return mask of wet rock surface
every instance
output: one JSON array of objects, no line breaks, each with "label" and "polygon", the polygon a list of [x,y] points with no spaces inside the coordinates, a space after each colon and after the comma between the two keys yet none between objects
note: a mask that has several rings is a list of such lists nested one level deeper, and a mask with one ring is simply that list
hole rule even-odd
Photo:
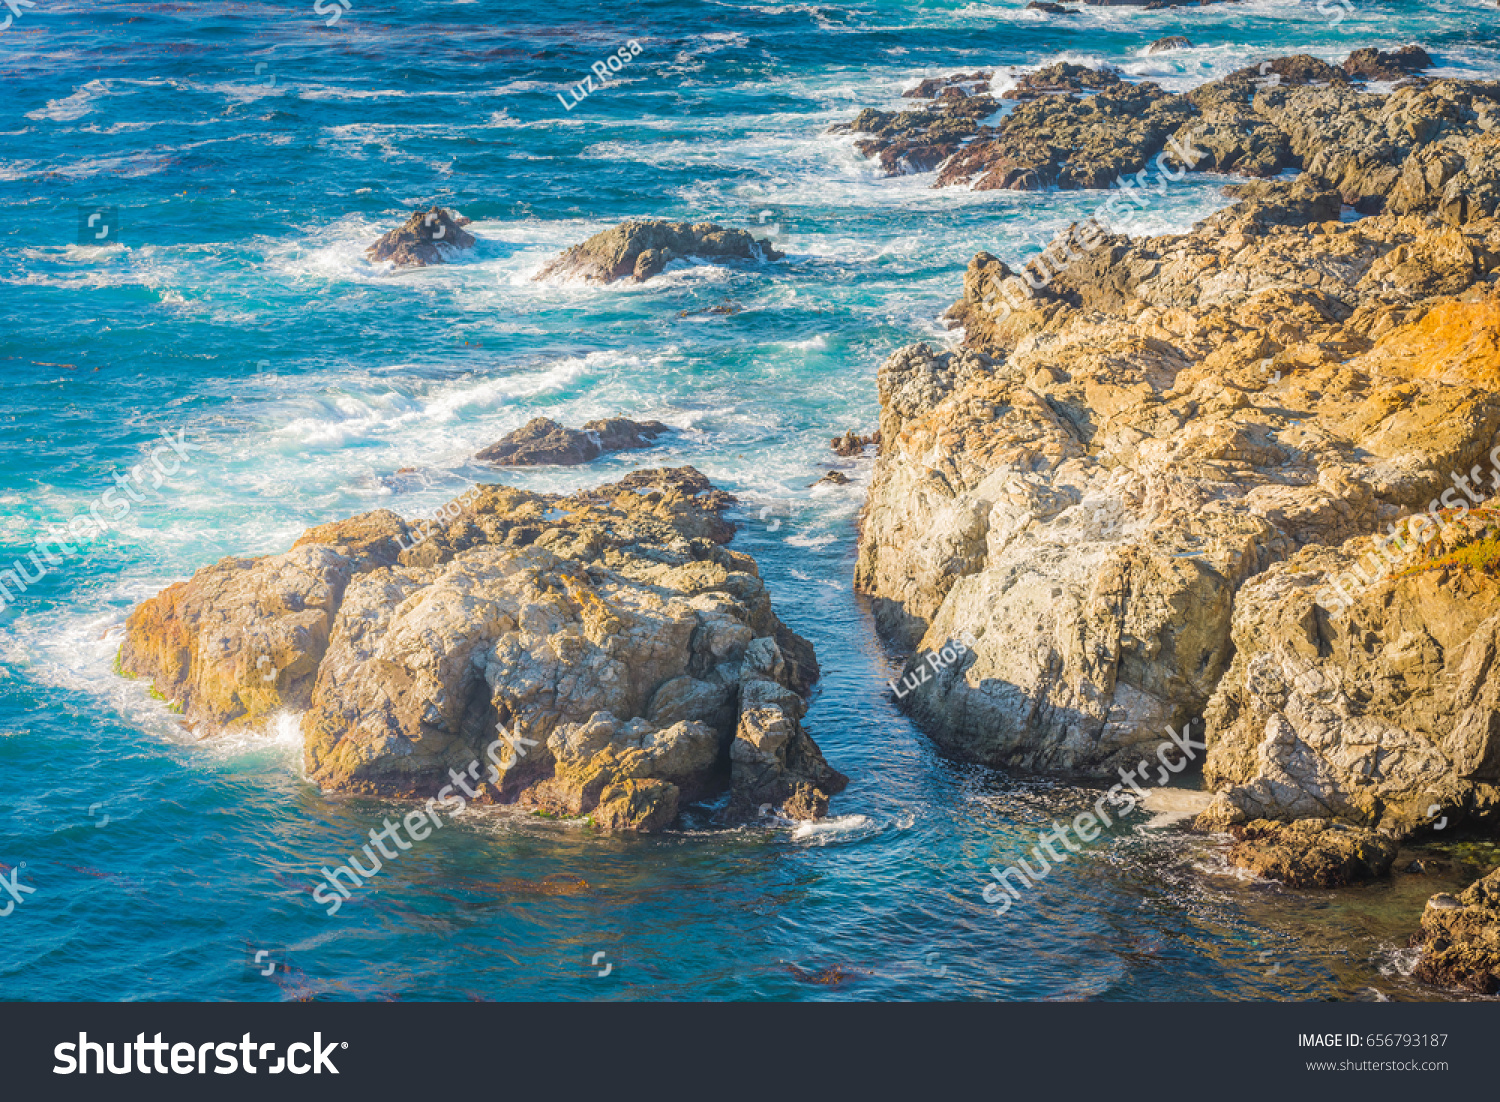
[{"label": "wet rock surface", "polygon": [[1292,888],[1335,888],[1388,876],[1399,848],[1396,841],[1368,830],[1333,821],[1314,819],[1287,823],[1258,820],[1232,829],[1236,842],[1229,855],[1232,862],[1266,879],[1275,879]]},{"label": "wet rock surface", "polygon": [[535,418],[494,444],[476,454],[478,460],[500,466],[572,465],[584,464],[608,452],[649,448],[655,445],[657,438],[672,431],[670,426],[655,421],[637,422],[623,418],[610,418],[587,422],[580,430],[568,429],[547,418]]},{"label": "wet rock surface", "polygon": [[430,210],[413,212],[403,225],[387,233],[365,251],[367,258],[375,262],[389,261],[397,267],[421,267],[446,263],[444,249],[455,250],[472,248],[477,238],[461,228],[471,220],[434,205]]},{"label": "wet rock surface", "polygon": [[706,222],[694,223],[636,219],[606,230],[565,251],[542,269],[534,279],[571,278],[605,284],[627,278],[639,283],[659,275],[673,260],[744,261],[775,261],[784,257],[766,240],[756,239],[751,233]]}]

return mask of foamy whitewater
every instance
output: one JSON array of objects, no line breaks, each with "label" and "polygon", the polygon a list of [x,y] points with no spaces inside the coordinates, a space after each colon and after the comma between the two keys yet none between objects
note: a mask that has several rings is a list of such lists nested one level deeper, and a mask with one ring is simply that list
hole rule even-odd
[{"label": "foamy whitewater", "polygon": [[[1311,904],[1216,870],[1212,840],[1185,835],[1176,806],[1126,824],[1059,868],[1001,920],[980,897],[987,875],[1050,821],[1091,804],[1095,790],[946,762],[894,707],[885,684],[900,671],[849,584],[869,461],[837,461],[828,438],[875,427],[877,365],[905,343],[956,339],[938,320],[977,250],[1018,262],[1100,203],[1098,193],[1034,194],[933,190],[932,175],[885,179],[830,127],[867,107],[890,107],[921,77],[993,66],[1003,88],[1012,69],[1077,59],[1182,90],[1277,53],[1306,52],[1337,62],[1355,47],[1423,44],[1445,76],[1500,77],[1493,0],[1361,0],[1336,27],[1310,1],[1266,0],[1163,12],[1101,7],[1056,17],[1008,3],[765,4],[685,0],[650,4],[357,3],[331,28],[307,3],[36,5],[0,34],[6,93],[0,148],[6,323],[0,353],[0,569],[94,501],[169,432],[201,449],[103,538],[64,560],[0,619],[0,865],[37,890],[0,923],[0,997],[11,999],[963,999],[1436,998],[1394,965],[1415,904],[1393,886],[1370,888],[1356,930],[1334,900]],[[703,810],[661,837],[616,839],[518,814],[476,812],[407,853],[331,919],[309,888],[395,806],[326,796],[302,777],[295,715],[256,738],[198,741],[145,686],[112,673],[127,613],[138,602],[223,556],[284,551],[306,527],[382,506],[414,518],[486,480],[555,491],[611,481],[635,465],[694,465],[740,499],[736,547],[757,557],[784,620],[814,641],[824,671],[806,723],[831,763],[853,779],[824,822],[715,829]],[[769,268],[682,266],[643,286],[544,285],[530,277],[563,248],[633,215],[707,219],[771,235],[789,259]],[[682,430],[657,448],[573,468],[493,472],[468,457],[540,414],[572,426],[602,415],[662,420]],[[419,204],[461,210],[481,244],[449,266],[397,274],[368,264],[362,250]],[[1179,231],[1226,203],[1217,178],[1187,176],[1142,217],[1141,232]],[[630,39],[642,53],[570,111],[558,97]],[[282,953],[292,968],[267,979],[249,964],[258,948]],[[119,211],[102,244],[79,224],[97,206]],[[1196,46],[1148,56],[1148,43],[1175,33]],[[581,893],[537,890],[556,875],[586,881]],[[835,966],[850,978],[832,986],[804,978]],[[616,967],[605,980],[589,962],[602,950]],[[812,487],[835,464],[852,480]]]}]

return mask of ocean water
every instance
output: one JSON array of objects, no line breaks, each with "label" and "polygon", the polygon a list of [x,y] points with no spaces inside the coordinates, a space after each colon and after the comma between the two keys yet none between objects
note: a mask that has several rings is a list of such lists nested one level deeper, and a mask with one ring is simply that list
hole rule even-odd
[{"label": "ocean water", "polygon": [[[1097,790],[949,762],[893,707],[885,682],[900,671],[849,585],[869,460],[836,460],[827,439],[875,426],[877,365],[904,343],[954,340],[938,319],[977,250],[1019,261],[1102,196],[933,190],[931,175],[884,179],[829,127],[933,74],[1080,60],[1184,89],[1275,53],[1307,52],[1338,62],[1354,47],[1421,42],[1449,76],[1500,77],[1500,36],[1490,0],[1355,0],[1335,25],[1309,1],[1267,0],[1164,12],[1092,7],[1066,17],[977,2],[752,3],[715,0],[539,4],[454,0],[240,3],[36,3],[0,33],[5,93],[0,129],[0,568],[89,506],[168,435],[197,449],[107,537],[76,548],[0,616],[0,872],[35,890],[0,921],[0,999],[1426,999],[1451,997],[1414,984],[1406,941],[1429,894],[1468,883],[1462,862],[1450,872],[1318,896],[1230,873],[1219,841],[1185,834],[1180,814],[1139,814],[1060,866],[1003,917],[980,897],[989,864],[1011,864],[1047,823],[1090,807]],[[111,671],[132,605],[224,555],[283,551],[305,527],[381,506],[415,517],[495,474],[468,457],[538,414],[572,424],[607,414],[660,419],[682,430],[658,448],[573,469],[505,471],[503,481],[550,491],[603,483],[638,465],[693,464],[740,498],[738,547],[757,556],[783,619],[814,641],[824,669],[807,726],[851,783],[822,824],[713,829],[701,814],[654,838],[613,838],[500,810],[477,811],[404,854],[330,918],[308,889],[401,805],[326,796],[303,779],[293,716],[255,737],[196,741],[146,688]],[[542,285],[530,277],[558,251],[632,215],[711,219],[773,235],[785,262],[740,268],[687,266],[642,286]],[[481,243],[450,266],[396,274],[368,264],[362,250],[415,206],[457,207]],[[1188,176],[1141,218],[1142,232],[1180,231],[1224,204],[1221,178]],[[641,53],[580,103],[571,94],[592,66],[634,40]],[[1479,844],[1440,851],[1477,869],[1500,855]],[[1147,43],[1185,33],[1195,47],[1147,57]],[[847,486],[811,485],[832,465],[851,475]]]}]

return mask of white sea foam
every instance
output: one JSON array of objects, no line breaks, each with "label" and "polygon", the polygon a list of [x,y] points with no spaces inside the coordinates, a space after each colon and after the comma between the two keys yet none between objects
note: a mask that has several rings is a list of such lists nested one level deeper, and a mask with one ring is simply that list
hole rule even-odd
[{"label": "white sea foam", "polygon": [[849,836],[867,831],[873,824],[868,815],[854,814],[811,821],[800,821],[790,834],[791,841],[822,845],[830,844],[843,840]]}]

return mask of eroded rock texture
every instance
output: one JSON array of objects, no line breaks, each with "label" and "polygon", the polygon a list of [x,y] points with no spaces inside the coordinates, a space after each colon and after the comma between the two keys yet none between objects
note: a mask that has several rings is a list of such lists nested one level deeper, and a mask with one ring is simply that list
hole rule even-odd
[{"label": "eroded rock texture", "polygon": [[795,817],[816,817],[844,784],[799,723],[818,667],[810,644],[779,622],[752,559],[724,548],[734,529],[720,514],[731,500],[690,467],[636,472],[621,482],[565,498],[485,485],[450,524],[416,540],[398,516],[384,510],[310,530],[284,555],[223,560],[139,606],[130,618],[120,661],[123,672],[150,678],[201,734],[263,726],[280,711],[300,712],[307,774],[328,790],[430,797],[477,761],[484,768],[470,775],[488,800],[593,817],[605,829],[656,830],[673,821],[681,805],[729,790],[731,815],[750,815],[766,802]]}]

